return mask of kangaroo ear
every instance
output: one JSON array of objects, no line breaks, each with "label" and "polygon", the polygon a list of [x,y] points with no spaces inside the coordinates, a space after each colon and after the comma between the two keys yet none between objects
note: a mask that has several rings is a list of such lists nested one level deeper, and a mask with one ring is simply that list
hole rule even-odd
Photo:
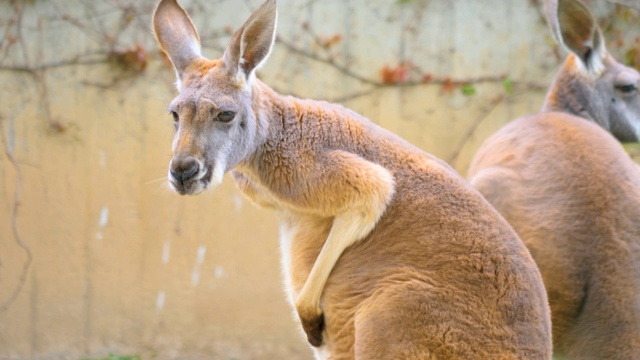
[{"label": "kangaroo ear", "polygon": [[266,0],[250,17],[240,29],[235,34],[232,39],[223,56],[224,65],[232,76],[236,76],[244,78],[245,82],[250,81],[251,77],[254,73],[266,60],[272,48],[275,38],[277,18],[277,11],[276,0]]},{"label": "kangaroo ear", "polygon": [[161,48],[169,57],[174,66],[178,79],[180,81],[185,70],[194,59],[201,57],[201,52],[200,39],[194,26],[184,9],[178,4],[176,0],[161,0],[156,9],[153,16],[153,27],[156,38]]},{"label": "kangaroo ear", "polygon": [[545,0],[545,8],[551,30],[557,42],[576,55],[581,62],[588,71],[594,74],[599,74],[604,67],[603,61],[607,53],[604,38],[594,16],[590,12],[587,7],[577,0]]}]

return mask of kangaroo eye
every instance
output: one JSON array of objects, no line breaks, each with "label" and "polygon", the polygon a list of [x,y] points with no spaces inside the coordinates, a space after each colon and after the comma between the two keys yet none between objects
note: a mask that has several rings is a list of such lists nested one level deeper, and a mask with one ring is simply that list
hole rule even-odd
[{"label": "kangaroo eye", "polygon": [[174,126],[177,130],[179,123],[179,115],[174,111],[170,111],[171,114],[173,118]]},{"label": "kangaroo eye", "polygon": [[216,118],[218,121],[227,123],[234,119],[235,113],[230,111],[223,111],[218,114]]},{"label": "kangaroo eye", "polygon": [[633,92],[638,89],[637,88],[634,84],[630,84],[626,85],[619,85],[615,87],[620,91],[624,93],[629,93]]}]

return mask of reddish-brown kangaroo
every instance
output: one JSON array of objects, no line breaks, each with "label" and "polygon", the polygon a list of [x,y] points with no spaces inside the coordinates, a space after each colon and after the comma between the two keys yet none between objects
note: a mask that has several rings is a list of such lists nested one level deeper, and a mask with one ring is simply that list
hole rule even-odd
[{"label": "reddish-brown kangaroo", "polygon": [[558,42],[570,52],[548,93],[542,112],[513,121],[484,142],[473,161],[468,175],[472,184],[492,203],[514,228],[530,250],[540,269],[548,294],[552,315],[554,354],[573,359],[640,359],[640,171],[616,140],[633,141],[640,139],[640,75],[637,71],[617,63],[607,52],[601,32],[589,10],[577,0],[548,1],[545,5],[552,32]]},{"label": "reddish-brown kangaroo", "polygon": [[551,355],[550,314],[541,276],[527,249],[512,229],[481,195],[446,164],[340,105],[279,95],[255,77],[255,70],[266,60],[275,40],[276,0],[266,0],[235,34],[221,59],[209,60],[201,55],[199,37],[188,16],[175,0],[162,0],[155,11],[153,25],[159,44],[171,60],[177,73],[179,94],[169,106],[176,128],[169,174],[170,185],[177,193],[194,195],[219,183],[229,170],[241,191],[258,205],[275,209],[281,218],[281,252],[288,296],[318,359],[549,359]]}]

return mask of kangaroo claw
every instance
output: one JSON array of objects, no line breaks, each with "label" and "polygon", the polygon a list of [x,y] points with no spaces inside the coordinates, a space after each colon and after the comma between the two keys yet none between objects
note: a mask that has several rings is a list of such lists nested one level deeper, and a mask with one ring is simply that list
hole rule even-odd
[{"label": "kangaroo claw", "polygon": [[310,344],[315,347],[320,347],[323,343],[323,338],[322,333],[325,327],[324,314],[321,312],[320,314],[306,319],[301,318],[301,322],[304,330],[307,335],[307,339]]}]

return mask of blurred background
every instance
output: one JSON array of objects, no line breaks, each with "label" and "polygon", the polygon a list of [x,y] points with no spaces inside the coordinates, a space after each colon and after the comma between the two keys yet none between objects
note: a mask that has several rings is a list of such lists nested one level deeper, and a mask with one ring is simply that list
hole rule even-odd
[{"label": "blurred background", "polygon": [[[109,356],[120,359],[307,359],[313,358],[283,293],[278,252],[278,224],[274,213],[254,208],[237,192],[228,176],[220,188],[196,197],[181,197],[167,189],[166,180],[173,129],[166,107],[176,94],[172,66],[159,51],[150,29],[154,0],[0,0],[0,359],[102,359]],[[279,0],[278,39],[270,59],[258,76],[281,93],[342,103],[447,162],[464,175],[474,151],[486,137],[514,118],[540,110],[546,90],[565,55],[550,37],[539,0]],[[259,4],[260,0],[182,0],[199,31],[206,57],[220,57],[232,34]],[[594,0],[585,2],[598,15],[610,52],[621,62],[640,68],[640,3],[635,0]]]}]

